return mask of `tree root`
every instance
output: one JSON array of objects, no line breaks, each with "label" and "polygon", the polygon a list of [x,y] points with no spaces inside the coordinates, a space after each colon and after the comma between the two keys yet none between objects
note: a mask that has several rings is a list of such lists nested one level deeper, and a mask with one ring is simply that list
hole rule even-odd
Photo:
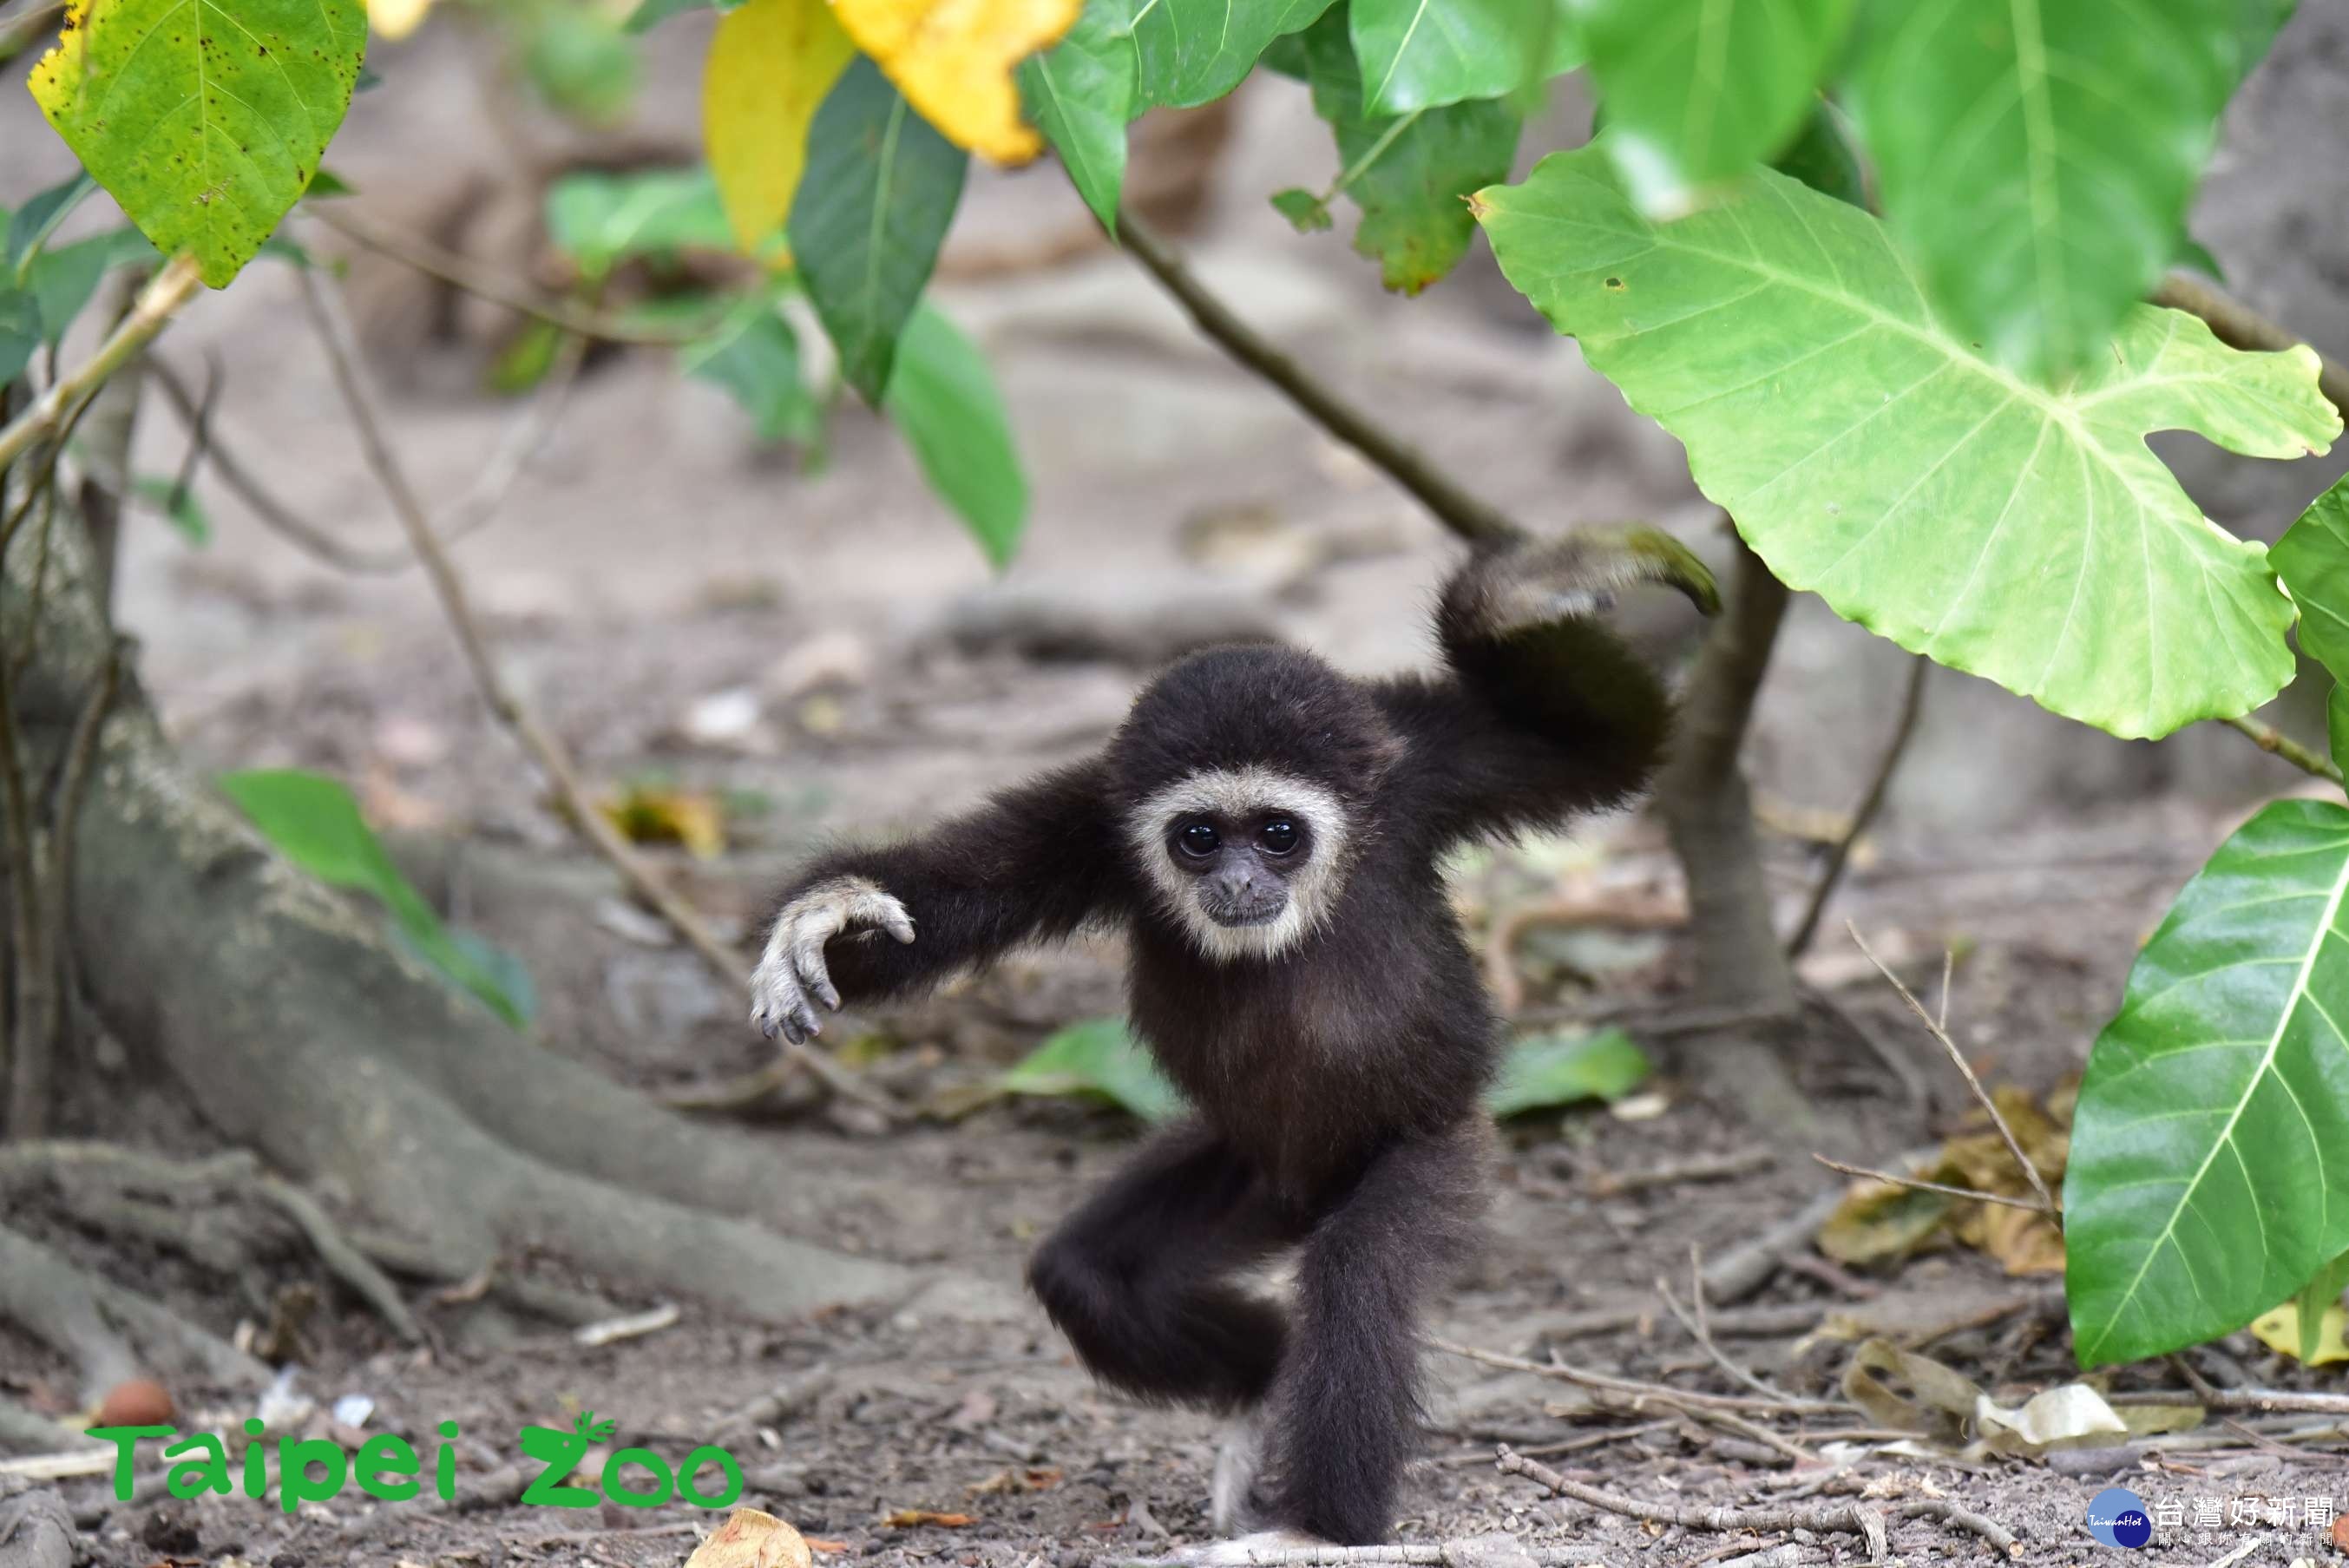
[{"label": "tree root", "polygon": [[0,1501],[0,1568],[71,1568],[76,1557],[76,1532],[72,1519],[56,1491],[42,1490]]},{"label": "tree root", "polygon": [[75,1360],[92,1396],[129,1377],[140,1374],[190,1374],[217,1387],[256,1387],[267,1382],[268,1371],[259,1361],[145,1296],[88,1274],[54,1251],[14,1231],[0,1226],[0,1315]]},{"label": "tree root", "polygon": [[[791,1176],[767,1143],[685,1121],[517,1033],[388,942],[379,923],[293,868],[180,767],[134,678],[101,725],[75,844],[71,931],[98,1012],[119,1037],[147,1048],[220,1133],[424,1246],[443,1277],[466,1278],[497,1257],[543,1248],[616,1284],[659,1295],[691,1296],[768,1322],[904,1293],[914,1277],[905,1269],[785,1239],[727,1214],[772,1213],[790,1201]],[[57,758],[113,640],[91,597],[88,541],[62,501],[19,718],[35,759]],[[0,561],[0,619],[34,618],[31,552],[20,544]]]}]

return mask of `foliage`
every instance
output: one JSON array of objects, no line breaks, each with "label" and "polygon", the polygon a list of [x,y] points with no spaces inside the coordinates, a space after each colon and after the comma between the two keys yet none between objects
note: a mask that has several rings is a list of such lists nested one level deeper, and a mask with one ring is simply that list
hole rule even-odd
[{"label": "foliage", "polygon": [[1078,14],[1081,0],[833,0],[834,11],[846,32],[923,117],[953,144],[1002,163],[1024,163],[1042,149],[1040,137],[1021,120],[1013,69],[1023,58],[1058,40]]},{"label": "foliage", "polygon": [[1593,1099],[1615,1100],[1630,1093],[1649,1077],[1652,1065],[1634,1041],[1619,1028],[1609,1028],[1593,1035],[1551,1035],[1533,1037],[1516,1043],[1504,1059],[1502,1069],[1485,1095],[1486,1109],[1497,1119],[1506,1119],[1537,1110],[1556,1109]]},{"label": "foliage", "polygon": [[746,253],[758,255],[784,226],[805,165],[809,129],[817,110],[855,52],[825,0],[749,0],[720,21],[712,38],[704,73],[702,98],[704,142],[711,170],[737,239]]},{"label": "foliage", "polygon": [[535,999],[519,965],[478,939],[450,930],[397,867],[343,784],[324,776],[295,769],[236,771],[221,777],[216,783],[273,845],[296,865],[329,885],[371,894],[382,903],[405,943],[429,965],[517,1027],[526,1025],[535,1011]]},{"label": "foliage", "polygon": [[714,179],[708,170],[657,170],[624,176],[590,172],[569,175],[551,186],[545,205],[549,238],[574,262],[588,280],[601,279],[622,263],[636,258],[667,256],[690,250],[726,250],[734,237]]},{"label": "foliage", "polygon": [[2064,714],[2127,737],[2159,736],[2197,718],[2240,714],[2274,696],[2293,668],[2282,639],[2292,615],[2260,547],[2213,528],[2143,442],[2148,430],[2188,428],[2238,451],[2278,459],[2324,449],[2342,425],[2319,391],[2313,351],[2253,356],[2222,346],[2200,321],[2179,313],[2135,306],[2105,352],[2057,387],[2032,384],[1976,354],[1929,305],[1912,270],[1872,216],[1767,170],[1751,170],[1718,206],[1661,227],[1639,215],[1599,149],[1547,158],[1524,184],[1481,192],[1479,216],[1507,275],[1632,403],[1684,442],[1694,477],[1783,582],[1820,593],[1838,613],[1944,665],[1988,676]]},{"label": "foliage", "polygon": [[1126,125],[1140,108],[1135,101],[1137,62],[1128,26],[1102,5],[1085,5],[1059,44],[1020,65],[1019,76],[1023,102],[1030,117],[1059,152],[1073,184],[1103,226],[1113,236],[1127,155]]},{"label": "foliage", "polygon": [[303,192],[347,108],[366,46],[366,15],[353,0],[76,0],[61,43],[33,67],[31,88],[48,121],[160,250],[193,253],[207,284],[223,287],[255,253]]},{"label": "foliage", "polygon": [[886,390],[884,409],[906,440],[934,490],[958,513],[993,565],[1008,566],[1027,524],[1028,485],[1013,444],[1009,418],[987,361],[971,341],[935,307],[918,307],[900,341],[897,366]]}]

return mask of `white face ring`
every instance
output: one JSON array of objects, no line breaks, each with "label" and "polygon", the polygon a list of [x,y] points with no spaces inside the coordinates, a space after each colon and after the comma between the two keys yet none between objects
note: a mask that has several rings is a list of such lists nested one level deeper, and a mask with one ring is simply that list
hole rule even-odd
[{"label": "white face ring", "polygon": [[[1164,911],[1181,925],[1203,955],[1216,961],[1274,957],[1307,937],[1329,917],[1340,888],[1350,840],[1350,817],[1339,796],[1323,785],[1267,767],[1195,771],[1152,794],[1128,818],[1124,827],[1130,846]],[[1199,904],[1194,880],[1172,861],[1166,837],[1171,824],[1183,816],[1212,814],[1230,820],[1271,810],[1301,820],[1310,835],[1310,854],[1288,882],[1288,900],[1278,918],[1260,925],[1232,927],[1215,923]]]}]

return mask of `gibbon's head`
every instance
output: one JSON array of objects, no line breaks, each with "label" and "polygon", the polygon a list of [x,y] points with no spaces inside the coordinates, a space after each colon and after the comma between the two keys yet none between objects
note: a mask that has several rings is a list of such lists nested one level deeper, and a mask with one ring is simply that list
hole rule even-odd
[{"label": "gibbon's head", "polygon": [[1271,645],[1212,649],[1180,660],[1143,690],[1109,750],[1126,840],[1159,903],[1206,956],[1222,961],[1278,956],[1329,919],[1368,833],[1370,801],[1402,745],[1362,688],[1311,655]]}]

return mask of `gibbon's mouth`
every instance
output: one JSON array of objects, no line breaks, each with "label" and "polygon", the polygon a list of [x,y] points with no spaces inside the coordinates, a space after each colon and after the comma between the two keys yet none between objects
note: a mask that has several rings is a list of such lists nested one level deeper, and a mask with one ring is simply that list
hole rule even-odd
[{"label": "gibbon's mouth", "polygon": [[1286,898],[1257,905],[1253,904],[1241,908],[1222,906],[1202,900],[1202,909],[1216,924],[1227,928],[1246,928],[1270,924],[1278,919],[1286,907]]}]

